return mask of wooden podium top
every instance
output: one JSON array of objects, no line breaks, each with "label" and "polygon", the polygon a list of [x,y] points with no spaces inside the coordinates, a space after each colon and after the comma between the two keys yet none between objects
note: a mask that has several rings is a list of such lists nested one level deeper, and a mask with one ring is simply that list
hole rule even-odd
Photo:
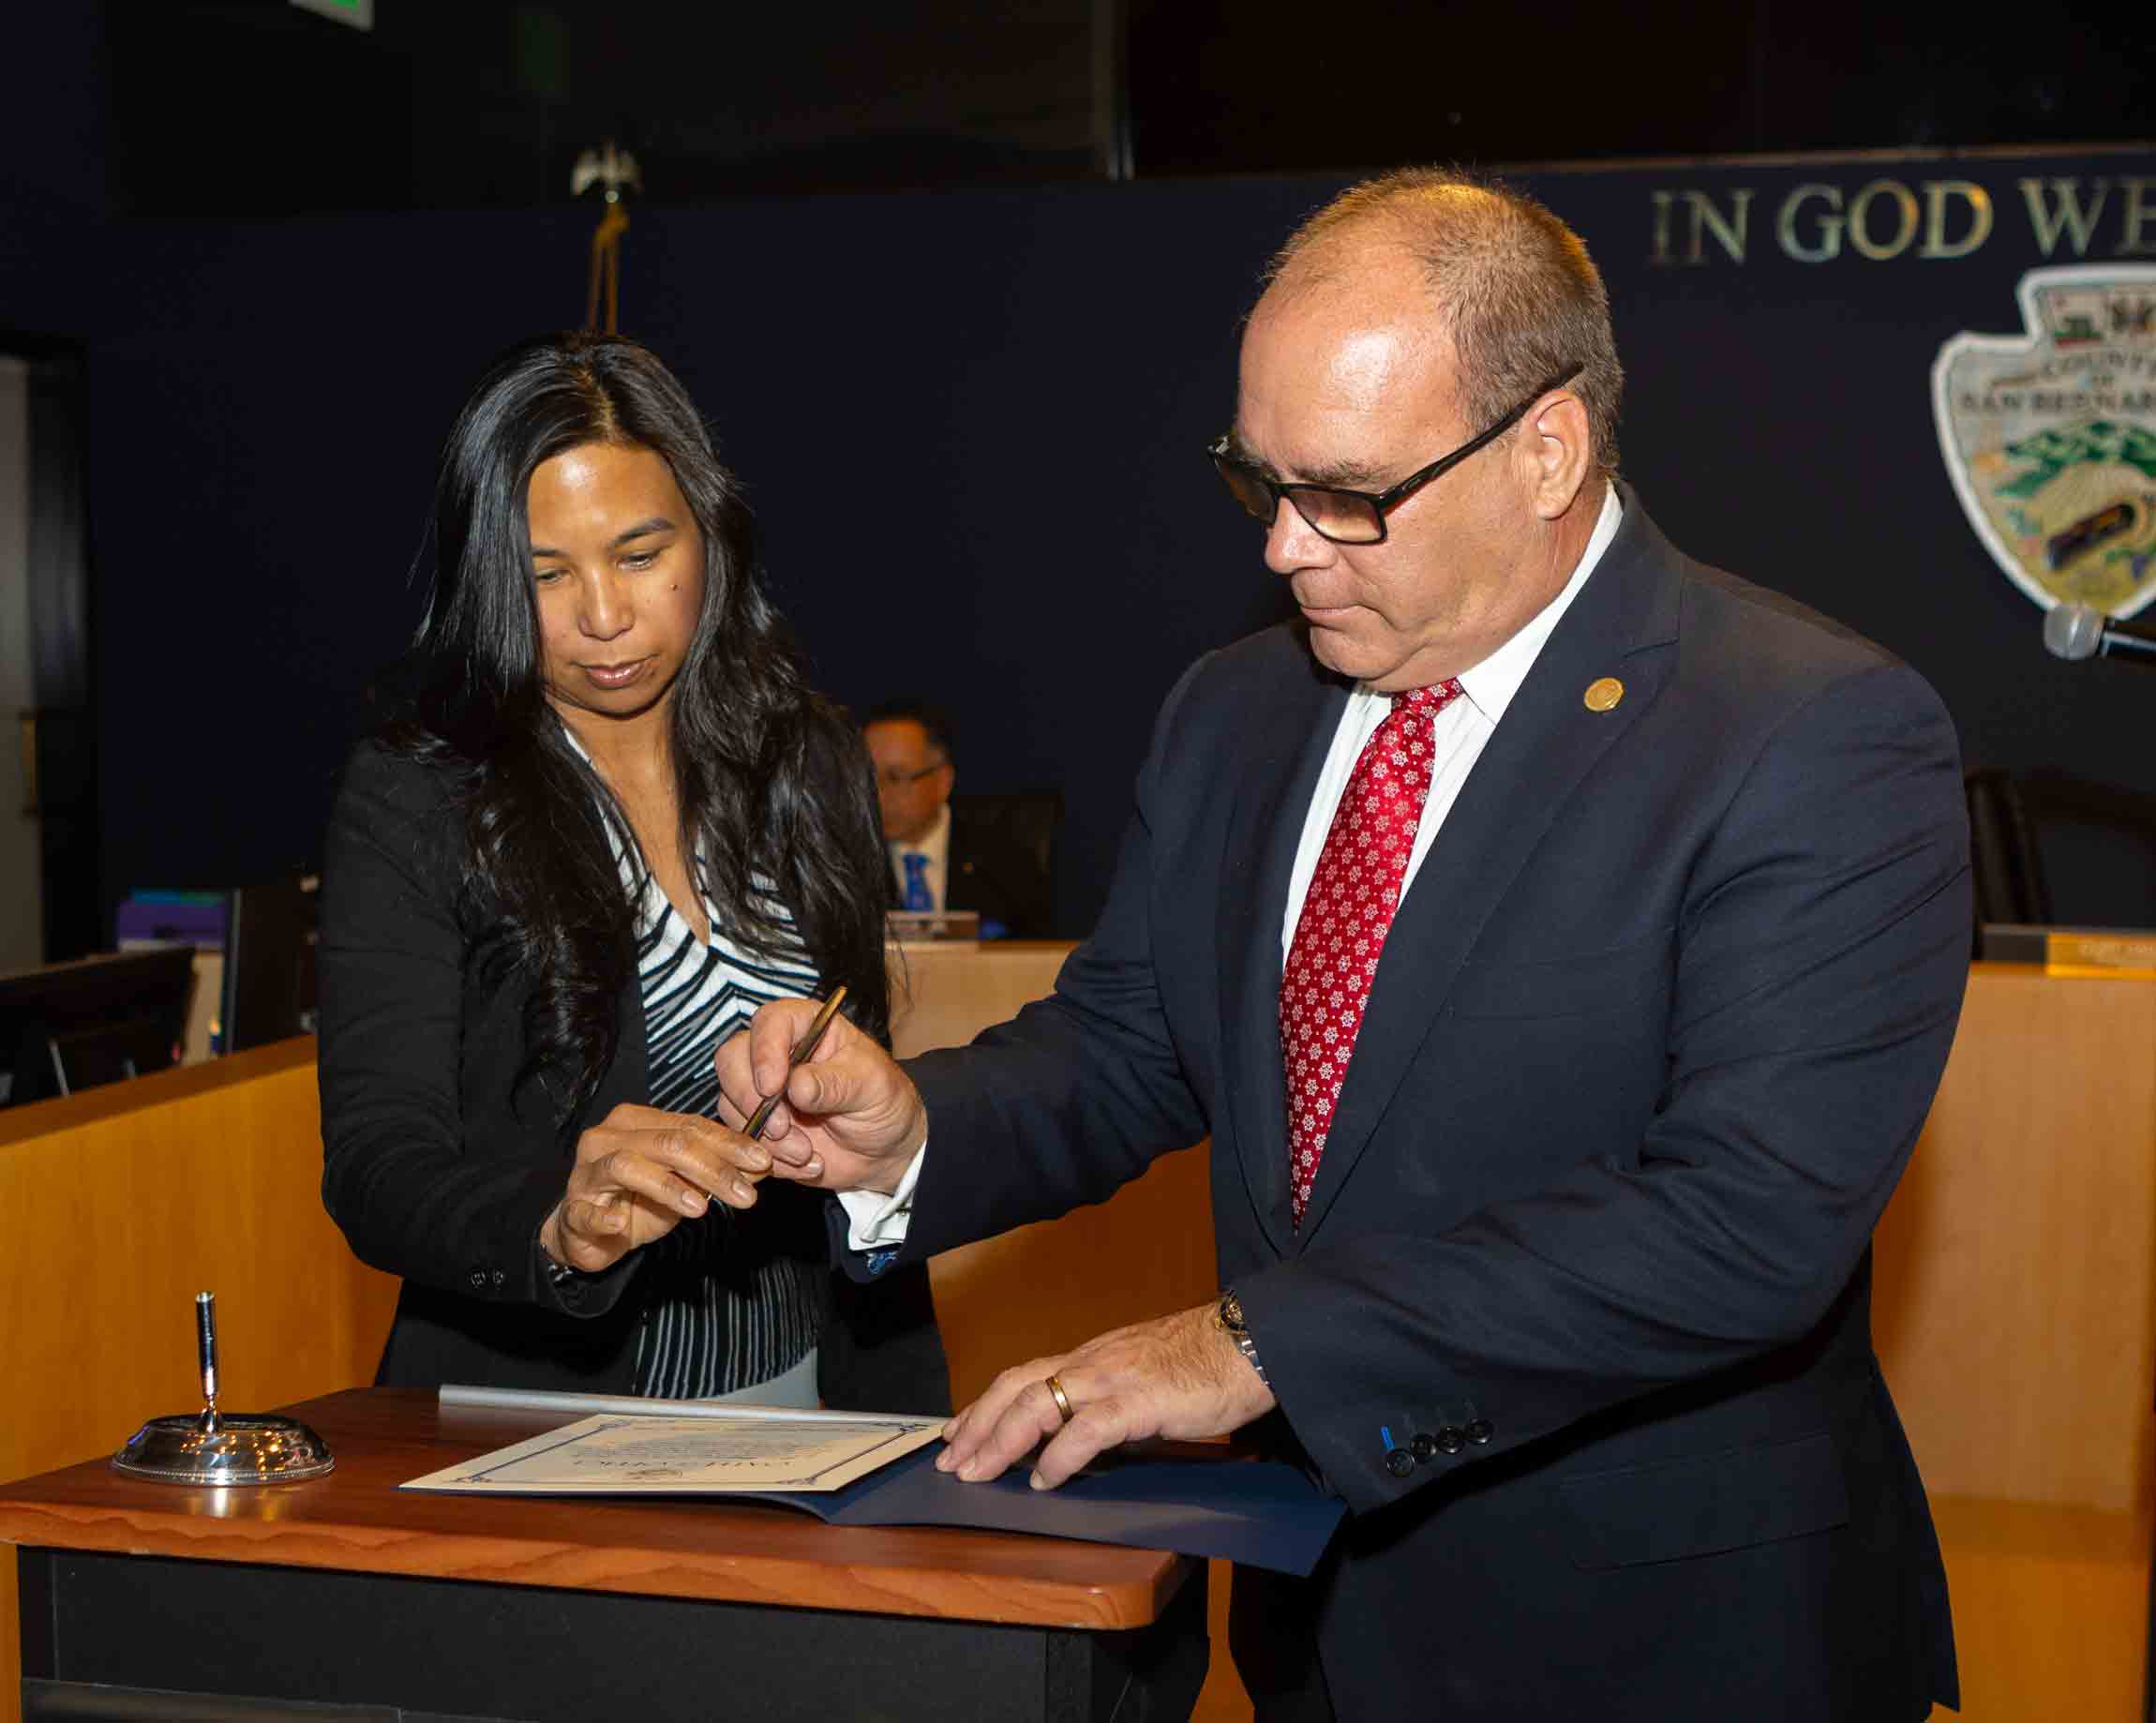
[{"label": "wooden podium top", "polygon": [[1154,1622],[1195,1566],[1170,1552],[958,1529],[834,1527],[797,1509],[756,1502],[476,1497],[399,1492],[397,1484],[560,1425],[561,1417],[439,1407],[431,1392],[371,1388],[348,1390],[285,1408],[325,1437],[337,1462],[330,1476],[309,1482],[216,1491],[129,1478],[103,1459],[0,1486],[0,1542],[42,1547],[1094,1630],[1132,1629]]}]

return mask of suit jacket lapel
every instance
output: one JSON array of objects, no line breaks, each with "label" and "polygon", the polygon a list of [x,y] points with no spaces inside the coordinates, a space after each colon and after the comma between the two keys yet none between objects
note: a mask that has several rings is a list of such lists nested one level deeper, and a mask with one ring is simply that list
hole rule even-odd
[{"label": "suit jacket lapel", "polygon": [[[1626,512],[1619,532],[1541,652],[1483,752],[1411,886],[1387,938],[1298,1237],[1307,1245],[1366,1147],[1411,1064],[1434,1026],[1464,960],[1520,869],[1597,758],[1652,703],[1670,663],[1681,580],[1678,559],[1628,492],[1619,492]],[[1591,712],[1581,697],[1591,682],[1612,675],[1624,682],[1624,698],[1612,711]]]},{"label": "suit jacket lapel", "polygon": [[1281,931],[1289,883],[1310,802],[1350,688],[1306,658],[1307,670],[1259,715],[1241,754],[1238,793],[1230,816],[1221,876],[1220,974],[1221,1041],[1233,1140],[1255,1219],[1277,1251],[1292,1251],[1295,1233],[1288,1195],[1285,1077],[1279,1031]]}]

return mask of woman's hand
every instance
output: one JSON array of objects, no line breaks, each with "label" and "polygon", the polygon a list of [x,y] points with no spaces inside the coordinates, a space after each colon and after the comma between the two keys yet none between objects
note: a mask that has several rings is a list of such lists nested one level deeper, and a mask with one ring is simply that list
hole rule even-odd
[{"label": "woman's hand", "polygon": [[759,1145],[707,1118],[626,1103],[614,1106],[604,1121],[581,1133],[564,1195],[540,1229],[540,1246],[552,1260],[581,1272],[597,1273],[612,1266],[628,1251],[666,1236],[684,1218],[705,1214],[711,1199],[742,1210],[756,1202],[756,1184],[771,1169],[771,1155]]}]

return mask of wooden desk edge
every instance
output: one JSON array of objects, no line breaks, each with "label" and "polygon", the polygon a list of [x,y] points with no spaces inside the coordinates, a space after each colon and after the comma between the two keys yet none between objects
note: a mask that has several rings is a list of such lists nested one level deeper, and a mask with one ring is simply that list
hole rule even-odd
[{"label": "wooden desk edge", "polygon": [[0,1109],[0,1147],[83,1127],[313,1064],[317,1041],[312,1035],[297,1037],[197,1064],[177,1066],[123,1082],[101,1085],[74,1095]]},{"label": "wooden desk edge", "polygon": [[[825,1553],[684,1545],[678,1536],[639,1543],[633,1533],[583,1517],[578,1536],[546,1536],[495,1524],[466,1532],[438,1523],[449,1496],[402,1496],[345,1472],[310,1484],[234,1488],[236,1513],[202,1512],[203,1490],[117,1477],[101,1459],[0,1486],[0,1545],[217,1561],[1099,1631],[1143,1627],[1157,1620],[1200,1564],[1173,1552],[952,1527],[827,1527],[804,1511],[748,1502],[759,1523],[745,1541],[768,1545],[771,1526],[799,1527],[804,1541],[825,1535],[872,1551],[872,1560]],[[464,1443],[379,1446],[352,1437],[354,1466],[386,1473],[400,1478],[437,1469]],[[290,1408],[340,1443],[337,1402],[380,1405],[410,1398],[434,1416],[431,1400],[390,1390],[352,1390]],[[1105,1580],[1025,1571],[1048,1545],[1098,1551]],[[341,1487],[355,1504],[406,1501],[420,1522],[383,1521],[358,1506],[341,1511],[333,1494]],[[901,1546],[921,1539],[962,1539],[983,1558],[971,1566]],[[303,1511],[278,1518],[274,1504],[282,1492],[306,1492]],[[553,1500],[567,1516],[607,1504]],[[479,1438],[468,1451],[486,1452],[490,1441]]]},{"label": "wooden desk edge", "polygon": [[571,1590],[1098,1631],[1141,1628],[1158,1619],[1198,1565],[1167,1554],[1147,1581],[1087,1585],[905,1565],[809,1565],[799,1560],[491,1536],[461,1538],[436,1534],[312,1523],[274,1528],[205,1517],[82,1507],[0,1498],[0,1544],[75,1551],[238,1563]]}]

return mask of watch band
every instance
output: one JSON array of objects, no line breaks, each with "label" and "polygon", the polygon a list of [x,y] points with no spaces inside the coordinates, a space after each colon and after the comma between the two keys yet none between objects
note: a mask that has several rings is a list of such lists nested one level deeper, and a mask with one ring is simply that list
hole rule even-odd
[{"label": "watch band", "polygon": [[1270,1391],[1270,1383],[1249,1332],[1239,1300],[1231,1288],[1223,1293],[1214,1311],[1214,1321],[1234,1341],[1263,1385]]}]

